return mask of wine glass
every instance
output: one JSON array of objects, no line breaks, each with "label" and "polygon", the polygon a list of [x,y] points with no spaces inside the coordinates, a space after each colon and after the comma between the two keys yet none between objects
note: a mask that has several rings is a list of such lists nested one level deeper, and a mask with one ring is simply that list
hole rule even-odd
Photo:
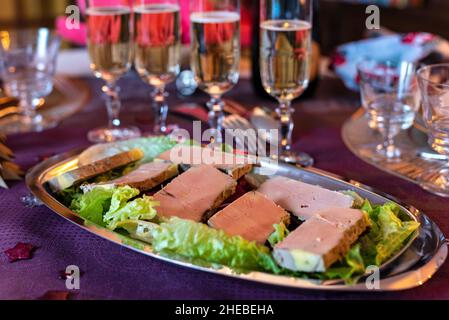
[{"label": "wine glass", "polygon": [[121,103],[119,96],[119,87],[116,82],[130,69],[132,61],[132,10],[129,0],[86,0],[87,32],[88,49],[91,61],[90,65],[96,77],[103,79],[106,83],[102,89],[106,99],[106,104],[109,120],[108,127],[96,129],[88,133],[88,139],[92,142],[107,142],[120,140],[124,140],[140,136],[140,132],[138,128],[132,127],[123,127],[119,118]]},{"label": "wine glass", "polygon": [[135,26],[135,66],[142,79],[148,84],[155,87],[151,95],[153,99],[153,108],[155,116],[155,121],[153,130],[155,134],[165,134],[174,130],[176,126],[167,126],[166,122],[168,110],[168,106],[166,102],[166,98],[168,94],[165,90],[166,85],[175,80],[180,71],[180,8],[178,0],[134,0]]},{"label": "wine glass", "polygon": [[273,0],[262,0],[260,8],[260,68],[262,83],[264,88],[268,94],[277,99],[279,105],[276,111],[278,115],[280,124],[280,159],[289,163],[310,167],[313,163],[313,158],[305,153],[296,153],[292,151],[292,134],[294,126],[292,115],[294,111],[291,106],[292,100],[301,95],[309,84],[309,72],[311,57],[312,0],[293,1]]},{"label": "wine glass", "polygon": [[55,72],[57,55],[60,45],[60,39],[52,32],[44,27],[36,30],[6,31],[0,32],[0,71],[4,86],[5,91],[8,96],[19,99],[20,117],[17,122],[14,122],[15,130],[19,132],[41,131],[56,125],[56,123],[44,118],[36,112],[37,107],[42,103],[42,99],[51,93],[53,88],[53,77]]},{"label": "wine glass", "polygon": [[412,126],[420,103],[418,88],[415,73],[416,69],[413,63],[405,61],[379,61],[367,59],[360,62],[357,67],[360,86],[362,104],[365,110],[365,115],[371,128],[378,131],[382,134],[383,140],[380,144],[373,146],[368,146],[363,152],[375,161],[388,161],[390,162],[399,161],[406,151],[395,145],[394,138],[399,134],[401,130],[406,130]]},{"label": "wine glass", "polygon": [[220,97],[235,86],[239,79],[240,51],[240,0],[225,0],[221,1],[211,0],[193,0],[190,2],[191,44],[191,68],[194,73],[199,88],[209,94],[211,98],[207,105],[209,109],[209,125],[211,130],[210,135],[215,138],[215,142],[221,142],[222,123],[224,118],[223,110],[224,104]]},{"label": "wine glass", "polygon": [[[449,156],[449,64],[428,65],[418,70],[417,76],[422,99],[423,117],[427,130],[429,143],[438,153]],[[448,163],[440,168],[430,171],[424,172],[420,178],[420,185],[425,189],[440,196],[449,197],[449,165]]]}]

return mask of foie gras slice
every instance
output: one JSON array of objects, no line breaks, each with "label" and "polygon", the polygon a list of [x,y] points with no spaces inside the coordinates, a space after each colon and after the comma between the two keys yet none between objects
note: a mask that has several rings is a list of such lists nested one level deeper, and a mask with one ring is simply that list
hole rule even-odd
[{"label": "foie gras slice", "polygon": [[302,220],[307,220],[318,212],[332,208],[351,208],[353,204],[353,198],[338,192],[329,190],[318,186],[312,185],[284,177],[279,176],[268,180],[262,184],[258,190],[280,206],[292,213]]},{"label": "foie gras slice", "polygon": [[217,213],[208,220],[208,225],[216,229],[220,229],[231,236],[235,236],[239,235],[248,240],[264,244],[274,229],[273,225],[282,222],[288,225],[290,216],[287,212],[261,193],[252,191],[247,193],[230,204],[225,208]]},{"label": "foie gras slice", "polygon": [[179,164],[194,166],[205,164],[213,166],[231,176],[232,176],[236,181],[252,170],[253,166],[256,162],[256,157],[245,155],[238,155],[231,153],[223,152],[209,148],[205,148],[198,146],[178,145],[158,156],[158,158],[166,161],[170,161],[174,163]]},{"label": "foie gras slice", "polygon": [[202,165],[193,167],[173,180],[160,191],[154,195],[154,199],[161,204],[157,208],[158,214],[167,217],[173,216],[198,222],[206,220],[223,202],[235,192],[237,183],[233,178],[208,165]]},{"label": "foie gras slice", "polygon": [[362,210],[343,208],[334,208],[319,213],[308,220],[287,236],[283,241],[276,245],[273,251],[273,256],[279,265],[289,270],[307,272],[324,272],[333,264],[345,256],[351,246],[367,228],[369,226],[369,222]]},{"label": "foie gras slice", "polygon": [[141,165],[136,169],[121,177],[107,182],[87,185],[81,187],[84,192],[91,190],[95,187],[100,186],[107,188],[109,187],[122,186],[127,185],[131,187],[136,188],[142,191],[150,190],[170,179],[178,175],[178,165],[164,161],[156,161],[154,162]]}]

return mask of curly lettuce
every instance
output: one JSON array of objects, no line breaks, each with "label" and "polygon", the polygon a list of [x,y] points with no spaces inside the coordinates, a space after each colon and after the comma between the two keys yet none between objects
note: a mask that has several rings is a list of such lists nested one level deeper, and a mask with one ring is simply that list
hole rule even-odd
[{"label": "curly lettuce", "polygon": [[203,224],[174,217],[151,230],[153,251],[167,255],[171,254],[183,256],[192,259],[199,259],[206,262],[224,265],[237,270],[249,270],[279,273],[280,269],[271,256],[269,248],[246,240],[239,236],[230,236],[219,230],[213,229]]},{"label": "curly lettuce", "polygon": [[283,222],[279,223],[281,224],[277,224],[273,225],[275,231],[269,236],[268,241],[273,248],[276,244],[277,244],[285,239],[285,237],[287,237],[289,233],[289,231]]},{"label": "curly lettuce", "polygon": [[153,198],[145,195],[140,198],[135,198],[140,194],[139,190],[128,186],[110,188],[99,186],[84,194],[80,194],[72,200],[71,209],[78,213],[80,216],[89,221],[108,228],[114,231],[120,222],[131,220],[146,220],[150,221],[156,217],[157,213],[155,207],[159,204]]},{"label": "curly lettuce", "polygon": [[366,213],[370,221],[371,225],[370,230],[360,238],[346,255],[343,261],[332,267],[323,274],[325,278],[334,279],[338,278],[350,281],[355,275],[363,275],[367,266],[373,265],[378,266],[385,262],[401,249],[405,241],[419,228],[420,224],[414,221],[402,221],[399,216],[400,212],[399,206],[393,203],[387,203],[383,205],[372,206],[366,199],[360,209]]}]

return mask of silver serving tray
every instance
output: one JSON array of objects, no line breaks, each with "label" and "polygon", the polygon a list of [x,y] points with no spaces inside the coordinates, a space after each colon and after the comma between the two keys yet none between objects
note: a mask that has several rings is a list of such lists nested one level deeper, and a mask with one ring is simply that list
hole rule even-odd
[{"label": "silver serving tray", "polygon": [[[351,190],[355,191],[375,204],[382,204],[388,201],[393,201],[399,204],[403,213],[407,218],[421,223],[420,229],[409,240],[402,250],[380,267],[380,282],[378,291],[391,291],[408,289],[422,285],[435,273],[444,262],[448,254],[447,241],[438,226],[425,215],[416,209],[402,203],[390,196],[385,195],[355,181],[346,181],[340,177],[315,169],[303,169],[284,164],[274,164],[267,162],[261,162],[262,167],[270,167],[277,169],[277,174],[324,187],[333,190]],[[26,183],[31,192],[49,208],[56,213],[82,228],[103,238],[157,259],[193,269],[261,283],[305,289],[346,291],[370,291],[365,284],[364,276],[356,284],[347,285],[339,281],[325,281],[305,279],[274,275],[260,272],[252,272],[245,274],[239,274],[226,267],[218,268],[205,267],[192,264],[188,262],[168,258],[153,252],[151,246],[142,242],[138,246],[134,245],[125,236],[93,224],[87,223],[75,213],[55,199],[46,187],[45,182],[57,175],[77,167],[78,161],[77,157],[82,150],[76,150],[52,157],[35,166],[26,176]]]}]

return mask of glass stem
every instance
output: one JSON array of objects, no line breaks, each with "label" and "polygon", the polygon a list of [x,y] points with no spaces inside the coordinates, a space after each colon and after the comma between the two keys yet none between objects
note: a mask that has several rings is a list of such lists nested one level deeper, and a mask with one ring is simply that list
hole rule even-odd
[{"label": "glass stem", "polygon": [[394,144],[394,135],[392,134],[390,126],[387,126],[385,129],[384,136],[384,140],[382,146],[383,151],[385,154],[387,158],[393,158],[397,156],[397,153],[396,148]]},{"label": "glass stem", "polygon": [[215,137],[215,143],[222,143],[223,141],[221,131],[222,133],[222,125],[224,118],[223,107],[224,109],[224,104],[220,96],[212,96],[210,101],[207,104],[209,110],[209,124],[212,135]]},{"label": "glass stem", "polygon": [[168,112],[168,106],[166,102],[166,97],[168,97],[168,93],[164,91],[166,90],[164,86],[157,86],[151,94],[153,101],[152,105],[155,119],[154,120],[154,126],[153,130],[155,134],[165,134],[167,131],[167,126],[166,124]]},{"label": "glass stem", "polygon": [[102,89],[105,94],[106,100],[106,104],[108,115],[109,122],[107,127],[110,129],[118,128],[121,123],[119,117],[121,107],[121,103],[119,95],[120,89],[117,85],[116,81],[109,81]]},{"label": "glass stem", "polygon": [[36,110],[38,105],[39,105],[39,100],[28,96],[29,95],[25,95],[20,97],[20,102],[19,107],[20,105],[21,114],[25,117],[25,121],[31,123],[37,123],[41,121],[43,117],[39,115]]},{"label": "glass stem", "polygon": [[280,123],[279,129],[280,131],[280,137],[281,141],[280,142],[281,156],[287,156],[291,153],[292,135],[294,124],[292,119],[292,115],[294,111],[291,107],[291,101],[280,101],[279,107],[276,110],[279,117]]}]

